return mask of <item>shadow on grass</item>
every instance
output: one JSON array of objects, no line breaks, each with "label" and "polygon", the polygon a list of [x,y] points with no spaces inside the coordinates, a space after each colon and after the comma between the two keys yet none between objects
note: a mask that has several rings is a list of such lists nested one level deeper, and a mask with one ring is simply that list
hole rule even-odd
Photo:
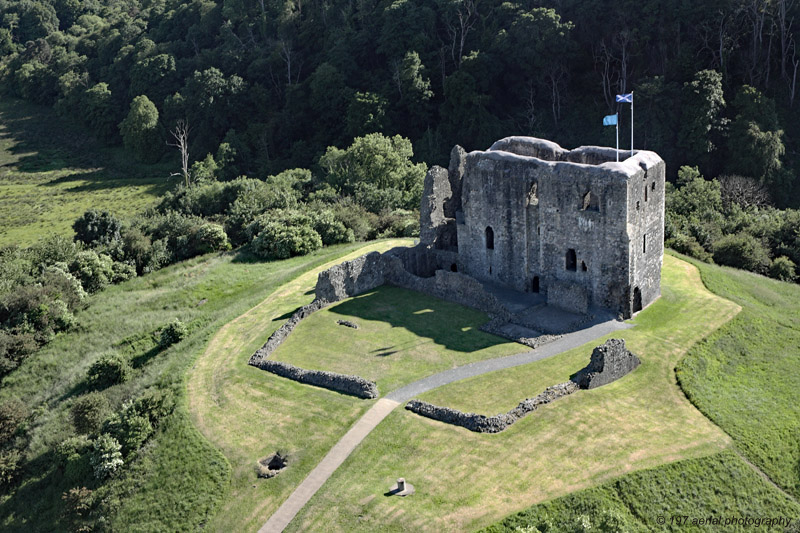
[{"label": "shadow on grass", "polygon": [[[479,327],[489,319],[484,313],[413,291],[389,286],[382,286],[370,292],[342,302],[329,308],[332,313],[374,321],[381,321],[412,332],[419,337],[430,339],[434,343],[455,351],[472,352],[507,343],[507,340],[480,331]],[[396,345],[379,351],[378,356],[388,356]]]},{"label": "shadow on grass", "polygon": [[134,182],[152,185],[147,192],[155,196],[160,196],[174,184],[165,178],[173,164],[146,165],[131,160],[125,151],[117,147],[109,147],[100,142],[91,131],[70,119],[58,116],[50,107],[31,104],[24,101],[10,98],[3,98],[0,102],[0,139],[11,143],[0,155],[0,167],[12,167],[24,173],[35,173],[75,169],[92,169],[56,179],[47,184],[53,186],[72,181],[87,181],[69,190],[79,192],[130,186]]},{"label": "shadow on grass", "polygon": [[131,359],[131,365],[134,369],[138,369],[144,366],[148,363],[154,358],[165,350],[167,348],[157,345],[141,354],[136,356]]},{"label": "shadow on grass", "polygon": [[[62,519],[64,512],[61,495],[72,487],[55,465],[56,461],[55,455],[51,450],[24,465],[23,470],[23,479],[35,479],[16,488],[9,498],[0,503],[0,516],[5,517],[3,531],[63,531],[68,530]],[[94,480],[86,480],[82,485],[94,488]]]}]

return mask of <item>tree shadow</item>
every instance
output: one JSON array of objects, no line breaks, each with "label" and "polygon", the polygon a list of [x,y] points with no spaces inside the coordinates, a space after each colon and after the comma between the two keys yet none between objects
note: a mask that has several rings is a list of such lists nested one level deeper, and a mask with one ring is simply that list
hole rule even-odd
[{"label": "tree shadow", "polygon": [[47,185],[55,186],[72,181],[85,181],[68,190],[76,193],[81,192],[130,186],[131,184],[150,185],[146,192],[155,196],[160,196],[173,185],[166,177],[173,166],[172,162],[150,165],[133,161],[128,153],[120,147],[109,147],[97,139],[92,131],[76,123],[74,119],[59,116],[50,108],[11,98],[4,98],[0,104],[0,139],[9,144],[0,155],[0,167],[13,168],[21,172],[34,173],[69,170],[75,170],[75,173],[52,180]]},{"label": "tree shadow", "polygon": [[165,350],[167,348],[157,345],[150,349],[130,359],[131,365],[134,369],[138,369],[144,366],[148,363],[154,358]]},{"label": "tree shadow", "polygon": [[[486,315],[478,311],[424,294],[392,286],[382,286],[370,292],[341,302],[329,308],[330,312],[344,316],[355,317],[365,320],[386,322],[397,328],[403,328],[450,350],[465,352],[472,352],[509,342],[502,338],[482,332],[479,328],[487,319]],[[376,349],[376,356],[388,356],[397,352],[396,346]]]}]

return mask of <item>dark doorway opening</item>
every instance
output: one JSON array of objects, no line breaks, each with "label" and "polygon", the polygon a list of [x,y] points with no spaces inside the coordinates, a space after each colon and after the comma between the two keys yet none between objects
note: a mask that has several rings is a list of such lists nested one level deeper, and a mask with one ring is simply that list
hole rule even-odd
[{"label": "dark doorway opening", "polygon": [[577,264],[576,253],[574,249],[569,249],[566,254],[565,266],[566,270],[573,271],[577,271]]},{"label": "dark doorway opening", "polygon": [[633,293],[633,299],[632,312],[635,313],[642,310],[642,299],[641,290],[637,287],[635,287]]},{"label": "dark doorway opening", "polygon": [[539,293],[540,291],[540,280],[539,276],[534,276],[532,280],[531,287],[531,289],[533,293]]},{"label": "dark doorway opening", "polygon": [[488,249],[494,249],[494,234],[493,229],[489,226],[488,226],[485,231],[486,247]]},{"label": "dark doorway opening", "polygon": [[451,272],[458,272],[458,269],[457,264],[453,263],[450,268]]}]

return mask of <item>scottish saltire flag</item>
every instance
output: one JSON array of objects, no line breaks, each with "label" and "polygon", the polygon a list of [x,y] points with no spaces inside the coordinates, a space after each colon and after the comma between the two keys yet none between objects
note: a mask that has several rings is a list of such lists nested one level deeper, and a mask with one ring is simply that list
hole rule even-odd
[{"label": "scottish saltire flag", "polygon": [[621,103],[633,103],[633,93],[630,93],[626,94],[616,95],[616,102]]},{"label": "scottish saltire flag", "polygon": [[613,115],[609,115],[604,117],[603,120],[603,125],[606,126],[612,126],[617,125],[617,115],[615,114]]}]

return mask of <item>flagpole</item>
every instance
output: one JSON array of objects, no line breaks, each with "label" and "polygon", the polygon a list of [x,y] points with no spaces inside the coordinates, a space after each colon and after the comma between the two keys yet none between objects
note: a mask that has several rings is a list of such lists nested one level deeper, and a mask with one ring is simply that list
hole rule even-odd
[{"label": "flagpole", "polygon": [[633,155],[633,91],[631,91],[631,143],[631,158]]},{"label": "flagpole", "polygon": [[619,130],[618,117],[619,113],[617,111],[616,116],[615,126],[616,130],[616,162],[619,162]]}]

